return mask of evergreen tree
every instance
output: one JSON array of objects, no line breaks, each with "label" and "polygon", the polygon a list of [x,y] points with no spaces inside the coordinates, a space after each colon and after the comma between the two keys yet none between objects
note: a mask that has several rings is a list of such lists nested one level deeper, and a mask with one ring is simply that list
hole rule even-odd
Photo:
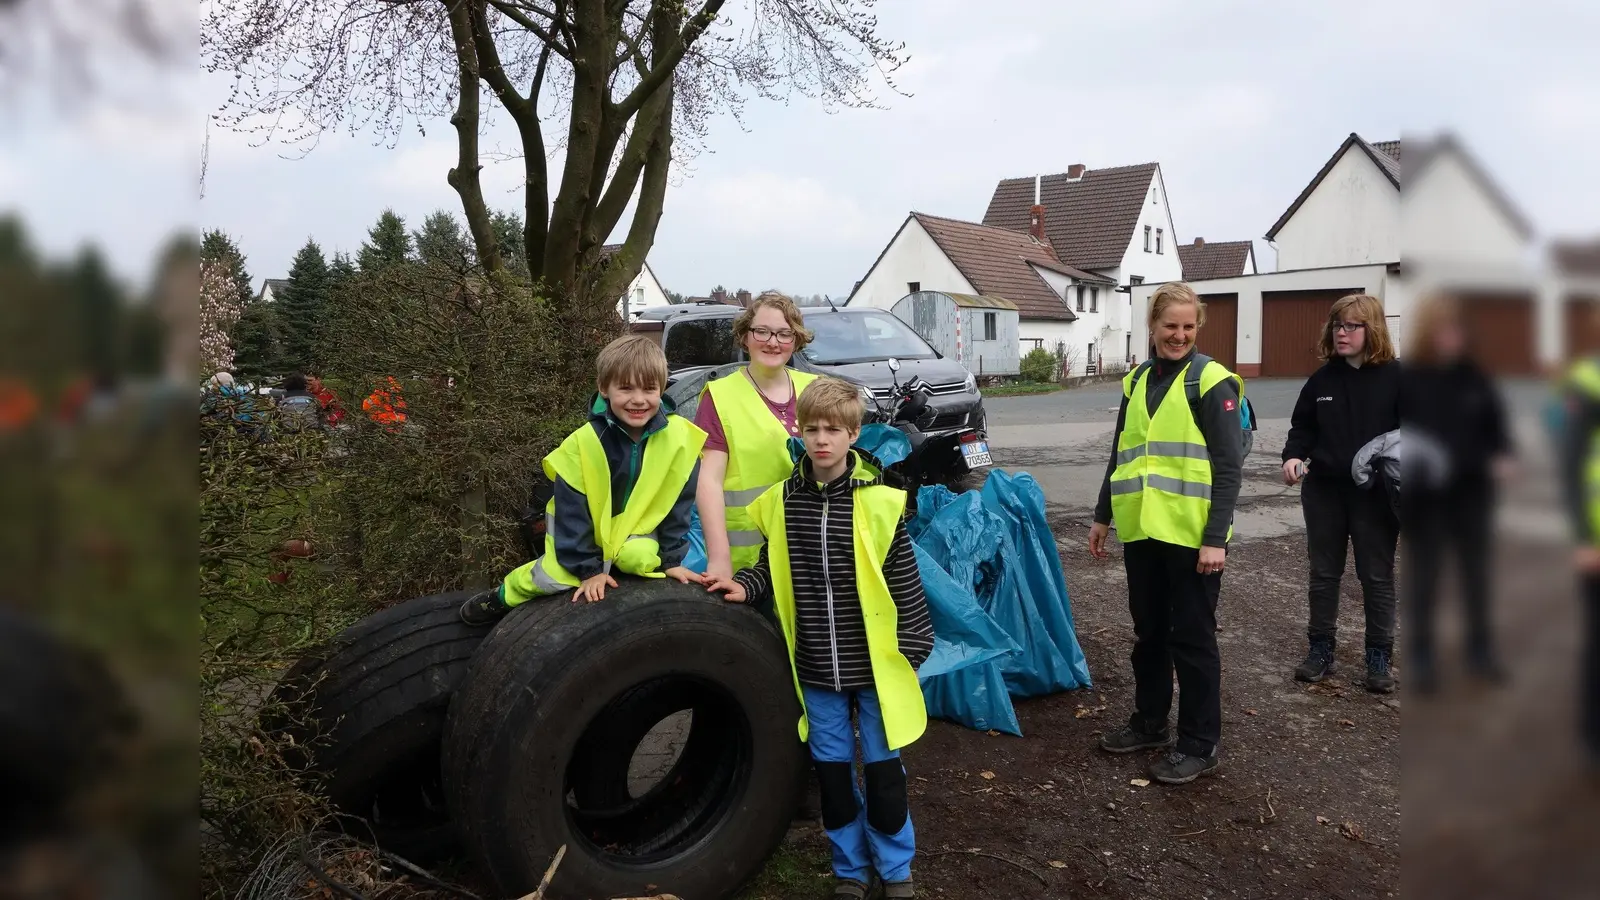
[{"label": "evergreen tree", "polygon": [[282,338],[282,373],[312,371],[315,364],[329,288],[330,274],[323,252],[313,239],[308,239],[307,243],[296,255],[289,274],[288,283],[278,303],[277,316]]},{"label": "evergreen tree", "polygon": [[281,341],[278,328],[276,303],[256,301],[247,306],[230,333],[234,351],[234,374],[243,381],[257,384],[284,373],[281,361]]},{"label": "evergreen tree", "polygon": [[508,271],[522,278],[529,278],[530,270],[526,254],[524,224],[522,218],[514,212],[497,211],[492,215],[491,225],[494,231],[501,256]]},{"label": "evergreen tree", "polygon": [[256,299],[257,293],[251,277],[246,267],[246,258],[236,242],[227,234],[221,230],[213,229],[203,233],[200,250],[201,260],[206,261],[228,260],[230,276],[238,289],[240,304],[247,306]]},{"label": "evergreen tree", "polygon": [[369,231],[369,239],[361,248],[358,258],[361,271],[368,274],[392,266],[403,264],[412,260],[412,239],[405,226],[404,220],[390,209],[386,209],[380,216],[377,222]]},{"label": "evergreen tree", "polygon": [[439,209],[425,218],[422,229],[412,234],[419,261],[424,265],[435,266],[453,270],[461,270],[473,264],[475,254],[455,216],[447,210]]},{"label": "evergreen tree", "polygon": [[349,254],[342,252],[336,252],[328,270],[329,277],[328,282],[327,301],[337,303],[340,296],[358,276],[358,271]]}]

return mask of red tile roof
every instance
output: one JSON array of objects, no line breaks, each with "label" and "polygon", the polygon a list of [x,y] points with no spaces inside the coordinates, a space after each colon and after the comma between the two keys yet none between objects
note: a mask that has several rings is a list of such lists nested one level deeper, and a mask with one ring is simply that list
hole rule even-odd
[{"label": "red tile roof", "polygon": [[1064,301],[1032,267],[1030,263],[1079,278],[1101,281],[1097,276],[1062,265],[1049,244],[1036,241],[1030,234],[914,212],[910,215],[923,227],[978,294],[1010,300],[1018,307],[1021,317],[1027,319],[1075,320],[1076,316]]},{"label": "red tile roof", "polygon": [[[1060,259],[1080,269],[1107,269],[1120,265],[1134,236],[1134,229],[1159,166],[1154,162],[1135,165],[1087,170],[1079,181],[1069,181],[1067,173],[1039,176],[1039,197],[1045,209],[1045,230]],[[998,183],[982,222],[986,225],[1027,232],[1035,188],[1035,177],[1004,179]]]},{"label": "red tile roof", "polygon": [[1557,268],[1562,274],[1586,276],[1600,276],[1600,238],[1589,241],[1564,240],[1553,242],[1550,249],[1550,253]]},{"label": "red tile roof", "polygon": [[1182,266],[1183,281],[1194,281],[1237,276],[1243,274],[1252,248],[1252,241],[1206,242],[1200,247],[1192,243],[1178,245],[1177,250]]}]

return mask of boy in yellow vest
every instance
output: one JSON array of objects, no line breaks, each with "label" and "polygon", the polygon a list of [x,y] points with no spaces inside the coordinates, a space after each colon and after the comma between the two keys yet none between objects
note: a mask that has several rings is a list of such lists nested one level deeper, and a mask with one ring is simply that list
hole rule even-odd
[{"label": "boy in yellow vest", "polygon": [[[820,378],[799,396],[797,414],[805,450],[788,479],[772,487],[750,506],[751,517],[765,539],[756,565],[708,585],[733,602],[772,600],[786,639],[803,712],[798,731],[809,746],[820,784],[824,827],[832,844],[837,900],[914,897],[910,869],[915,847],[900,749],[922,735],[927,719],[916,669],[931,653],[934,635],[912,545],[904,525],[905,493],[881,483],[881,466],[870,455],[850,448],[859,433],[865,407],[857,388],[837,378]],[[865,787],[864,797],[857,790],[855,763],[858,756],[851,707],[858,714]]]},{"label": "boy in yellow vest", "polygon": [[511,572],[499,587],[470,598],[461,607],[461,619],[470,625],[488,625],[532,597],[572,591],[572,602],[603,600],[607,588],[618,586],[613,572],[701,583],[702,577],[681,565],[686,552],[704,432],[663,405],[662,392],[668,377],[668,364],[660,346],[647,335],[631,335],[612,342],[597,356],[597,395],[591,405],[591,419],[544,459],[544,473],[555,483],[554,494],[547,508],[547,530],[544,554]]}]

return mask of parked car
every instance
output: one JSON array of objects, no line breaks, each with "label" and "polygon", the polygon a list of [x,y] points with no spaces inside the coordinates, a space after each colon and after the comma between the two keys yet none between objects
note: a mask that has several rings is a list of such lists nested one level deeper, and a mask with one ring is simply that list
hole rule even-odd
[{"label": "parked car", "polygon": [[[812,342],[793,357],[791,366],[802,371],[834,376],[856,384],[866,399],[870,417],[898,426],[912,439],[912,454],[900,469],[914,484],[945,483],[959,488],[973,486],[972,473],[991,465],[982,398],[975,376],[957,362],[942,356],[905,323],[883,309],[803,308],[806,326],[816,334]],[[634,332],[659,335],[671,372],[666,392],[682,415],[692,417],[705,383],[745,364],[745,354],[733,339],[733,322],[743,309],[726,304],[686,304],[637,310],[630,325]],[[919,404],[914,422],[895,416],[903,407],[904,386],[915,381],[927,405]]]}]

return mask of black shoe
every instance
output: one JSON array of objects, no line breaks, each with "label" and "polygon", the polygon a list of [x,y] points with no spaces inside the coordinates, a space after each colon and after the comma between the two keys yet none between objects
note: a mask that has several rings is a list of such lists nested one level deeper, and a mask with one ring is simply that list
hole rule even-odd
[{"label": "black shoe", "polygon": [[1199,756],[1188,754],[1175,750],[1151,765],[1150,773],[1155,780],[1167,784],[1185,784],[1193,781],[1218,769],[1222,760],[1215,749],[1207,756]]},{"label": "black shoe", "polygon": [[1168,746],[1173,740],[1170,730],[1166,729],[1153,733],[1141,731],[1129,725],[1117,731],[1103,735],[1099,742],[1100,749],[1115,754],[1124,754],[1149,749],[1158,749]]},{"label": "black shoe", "polygon": [[1333,641],[1325,638],[1312,638],[1307,656],[1300,666],[1294,672],[1295,679],[1303,682],[1317,683],[1332,675],[1336,670]]},{"label": "black shoe", "polygon": [[508,614],[511,608],[502,601],[499,587],[475,595],[466,600],[459,609],[460,618],[467,625],[477,627],[492,625]]},{"label": "black shoe", "polygon": [[1366,688],[1369,692],[1385,694],[1393,693],[1396,688],[1396,682],[1390,670],[1391,651],[1381,648],[1367,648],[1366,653],[1366,663],[1367,667]]}]

